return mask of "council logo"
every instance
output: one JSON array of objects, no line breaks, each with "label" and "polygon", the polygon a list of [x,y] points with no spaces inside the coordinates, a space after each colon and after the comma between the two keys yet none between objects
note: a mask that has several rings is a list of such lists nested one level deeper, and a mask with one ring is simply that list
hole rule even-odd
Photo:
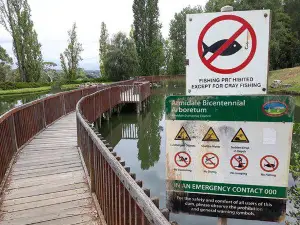
[{"label": "council logo", "polygon": [[282,102],[278,101],[272,101],[265,103],[262,108],[263,112],[268,116],[273,117],[279,117],[283,115],[287,114],[288,110],[288,108],[286,104]]}]

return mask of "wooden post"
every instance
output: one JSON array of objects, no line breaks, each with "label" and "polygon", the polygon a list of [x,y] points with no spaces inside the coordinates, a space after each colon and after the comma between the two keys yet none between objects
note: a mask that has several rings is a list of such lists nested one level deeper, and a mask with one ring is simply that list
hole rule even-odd
[{"label": "wooden post", "polygon": [[227,225],[227,218],[219,218],[218,221],[218,225]]}]

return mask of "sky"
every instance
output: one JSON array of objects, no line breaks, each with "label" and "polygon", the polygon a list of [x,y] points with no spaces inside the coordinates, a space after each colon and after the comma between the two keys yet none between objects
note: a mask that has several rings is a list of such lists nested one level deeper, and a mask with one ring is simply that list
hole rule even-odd
[{"label": "sky", "polygon": [[[107,25],[108,30],[111,35],[120,31],[129,33],[133,18],[132,8],[133,0],[28,0],[32,11],[32,19],[34,22],[35,28],[38,34],[39,41],[42,45],[42,50],[44,61],[51,61],[59,64],[59,55],[63,52],[67,45],[68,36],[67,31],[71,29],[73,22],[76,22],[78,27],[77,31],[78,39],[83,45],[84,50],[82,54],[83,61],[79,64],[82,68],[94,70],[99,68],[98,58],[99,50],[99,42],[101,23],[103,20]],[[207,0],[159,0],[160,18],[162,25],[162,33],[164,37],[168,37],[169,24],[175,13],[180,11],[185,7],[189,5],[193,6],[200,5],[204,6]],[[5,48],[10,55],[13,56],[12,47],[12,40],[9,34],[0,26],[0,45]]]}]

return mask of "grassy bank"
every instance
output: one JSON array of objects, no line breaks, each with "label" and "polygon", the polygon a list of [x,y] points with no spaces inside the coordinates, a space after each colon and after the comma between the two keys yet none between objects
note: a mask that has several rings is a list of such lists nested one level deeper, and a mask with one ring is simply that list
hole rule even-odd
[{"label": "grassy bank", "polygon": [[[51,87],[49,86],[45,86],[47,87],[31,88],[16,89],[12,90],[0,90],[0,95],[3,96],[11,96],[27,94],[31,94],[46,93],[51,91]],[[62,85],[61,89],[62,91],[66,91],[78,88],[79,84],[65,84],[67,85]]]},{"label": "grassy bank", "polygon": [[269,92],[272,93],[283,93],[296,95],[300,95],[300,67],[294,67],[296,68],[291,68],[273,71],[270,72],[269,79],[269,85],[271,85],[274,80],[281,80],[283,84],[288,84],[292,85],[291,87],[287,88],[273,88],[269,87]]}]

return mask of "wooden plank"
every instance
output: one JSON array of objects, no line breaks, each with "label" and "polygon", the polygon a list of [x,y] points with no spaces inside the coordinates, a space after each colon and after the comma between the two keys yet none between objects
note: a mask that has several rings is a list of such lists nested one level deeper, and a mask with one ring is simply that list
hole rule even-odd
[{"label": "wooden plank", "polygon": [[46,200],[54,198],[58,198],[67,196],[72,195],[76,195],[86,193],[90,192],[89,191],[87,187],[85,188],[80,188],[72,190],[69,190],[57,192],[46,194],[33,196],[21,198],[14,199],[8,200],[4,198],[3,200],[2,207],[8,207],[6,206],[16,205],[33,202]]},{"label": "wooden plank", "polygon": [[51,167],[42,168],[38,168],[29,170],[30,169],[22,170],[13,170],[12,173],[13,176],[24,175],[28,175],[33,173],[46,172],[52,172],[60,170],[66,171],[64,170],[66,169],[79,167],[80,169],[82,166],[83,165],[79,162],[77,163],[64,165]]},{"label": "wooden plank", "polygon": [[39,159],[44,160],[46,157],[46,160],[49,159],[65,157],[70,157],[79,156],[78,152],[66,151],[68,152],[46,152],[26,154],[21,154],[18,159],[21,160],[25,160],[23,161],[30,160],[37,160]]},{"label": "wooden plank", "polygon": [[24,179],[20,180],[12,180],[10,183],[10,187],[15,188],[26,187],[27,185],[31,186],[35,186],[43,184],[50,184],[53,182],[59,182],[63,181],[70,180],[76,181],[76,179],[83,179],[85,175],[83,171],[74,171],[76,172],[71,172],[59,174],[45,176],[41,177]]},{"label": "wooden plank", "polygon": [[47,184],[38,186],[31,186],[26,188],[18,189],[12,189],[5,193],[6,197],[4,198],[11,200],[11,199],[15,199],[33,196],[35,196],[47,194],[64,191],[70,190],[74,190],[80,188],[88,188],[87,184],[83,182],[75,183],[77,182],[71,181],[65,182],[65,181],[59,184],[50,184],[52,185]]},{"label": "wooden plank", "polygon": [[76,166],[78,167],[74,167],[62,170],[61,169],[50,171],[34,172],[36,173],[24,174],[14,175],[14,179],[17,180],[22,179],[26,179],[30,178],[46,176],[51,175],[60,174],[65,173],[78,171],[82,171],[82,167],[80,166]]},{"label": "wooden plank", "polygon": [[61,218],[53,220],[36,223],[38,225],[76,225],[80,224],[89,225],[99,225],[99,221],[96,222],[96,223],[92,220],[90,215],[84,214],[86,215],[77,215],[69,217]]},{"label": "wooden plank", "polygon": [[26,165],[33,165],[46,164],[44,163],[49,164],[59,162],[65,161],[80,160],[79,156],[71,156],[69,157],[65,157],[61,158],[61,157],[54,158],[41,160],[26,160],[17,161],[15,165],[17,166]]},{"label": "wooden plank", "polygon": [[78,155],[78,152],[70,151],[62,152],[58,152],[59,151],[55,152],[36,152],[25,154],[21,154],[18,159],[20,160],[25,159],[23,160],[30,159],[38,159],[47,158],[51,158],[51,156],[56,157],[73,156]]},{"label": "wooden plank", "polygon": [[65,196],[58,198],[47,199],[47,200],[31,202],[22,204],[16,205],[3,206],[2,209],[3,212],[8,213],[26,210],[37,208],[41,208],[42,207],[55,205],[68,202],[73,202],[77,200],[88,199],[90,203],[92,201],[91,197],[89,193],[85,193],[81,194]]},{"label": "wooden plank", "polygon": [[14,171],[22,171],[26,170],[27,171],[37,169],[47,168],[51,167],[53,168],[59,166],[71,165],[74,164],[81,163],[76,160],[74,161],[69,161],[57,162],[50,164],[45,164],[29,166],[21,166],[17,167],[15,166],[13,170]]},{"label": "wooden plank", "polygon": [[[44,222],[57,219],[69,217],[76,215],[78,215],[91,214],[92,212],[90,208],[72,208],[74,209],[69,209],[63,210],[55,213],[44,215],[40,215],[42,216],[37,215],[33,217],[24,218],[20,218],[1,222],[1,225],[20,225],[37,223]],[[77,221],[81,222],[80,220]]]},{"label": "wooden plank", "polygon": [[3,215],[2,220],[4,221],[22,218],[27,219],[25,218],[31,217],[35,217],[36,215],[40,216],[44,216],[48,214],[57,213],[64,210],[75,208],[90,208],[90,207],[92,203],[92,199],[91,198],[88,198],[84,199],[77,199],[72,201],[55,204],[41,207],[37,207],[29,209],[25,209],[20,211],[6,212]]}]

